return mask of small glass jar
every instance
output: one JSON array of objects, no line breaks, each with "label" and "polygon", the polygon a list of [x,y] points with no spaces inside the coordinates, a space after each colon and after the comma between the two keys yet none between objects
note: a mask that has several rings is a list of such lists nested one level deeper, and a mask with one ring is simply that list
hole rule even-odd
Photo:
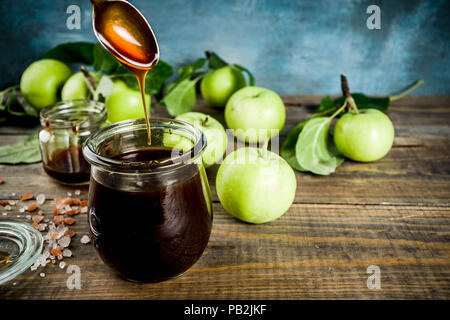
[{"label": "small glass jar", "polygon": [[151,146],[148,145],[147,130],[144,119],[124,121],[103,128],[92,135],[86,142],[83,149],[84,156],[91,165],[91,178],[89,188],[89,220],[90,232],[93,243],[103,261],[125,279],[138,282],[157,282],[166,280],[182,274],[200,258],[209,240],[212,224],[212,207],[210,190],[201,155],[206,145],[206,138],[200,130],[189,124],[181,121],[152,118],[151,123]]},{"label": "small glass jar", "polygon": [[42,156],[43,166],[48,175],[54,178],[64,184],[79,185],[88,183],[90,175],[90,165],[85,160],[82,154],[82,145],[89,136],[105,123],[106,119],[106,112],[105,105],[101,102],[90,100],[70,100],[60,102],[42,109],[40,113],[41,130],[39,134],[40,149]]}]

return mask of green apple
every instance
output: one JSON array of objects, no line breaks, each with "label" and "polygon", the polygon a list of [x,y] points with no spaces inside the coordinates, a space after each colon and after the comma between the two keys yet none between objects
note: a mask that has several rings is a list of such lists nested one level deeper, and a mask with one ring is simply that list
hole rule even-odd
[{"label": "green apple", "polygon": [[246,222],[258,224],[275,220],[285,213],[289,208],[294,200],[296,191],[296,177],[294,172],[287,162],[276,154],[272,152],[250,147],[244,147],[236,150],[229,154],[224,160],[219,168],[216,179],[216,188],[219,199],[224,208],[235,217]]},{"label": "green apple", "polygon": [[252,143],[263,141],[271,138],[279,133],[283,127],[285,122],[285,107],[283,102],[278,94],[271,90],[259,87],[250,86],[241,89],[234,93],[228,101],[225,110],[225,118],[227,126],[234,131],[235,136],[243,141]]},{"label": "green apple", "polygon": [[[107,118],[111,123],[115,123],[124,120],[141,118],[145,117],[144,109],[141,95],[139,91],[131,89],[121,80],[116,80],[114,83],[114,89],[111,95],[106,98],[105,102],[107,113]],[[150,95],[146,93],[146,105],[149,113],[150,108]]]},{"label": "green apple", "polygon": [[42,59],[34,62],[26,68],[22,75],[20,83],[20,89],[26,100],[34,107],[39,110],[49,105],[56,103],[58,99],[58,91],[67,79],[71,76],[72,72],[70,68],[67,65],[60,61],[52,59]]},{"label": "green apple", "polygon": [[224,155],[227,145],[227,135],[224,128],[221,123],[212,117],[203,113],[195,112],[189,112],[178,116],[175,119],[184,121],[193,125],[200,129],[206,137],[207,141],[207,146],[202,154],[202,159],[205,167],[208,168],[215,164]]},{"label": "green apple", "polygon": [[[90,93],[88,87],[86,83],[85,77],[82,72],[78,72],[74,74],[65,82],[61,92],[61,100],[87,99]],[[90,71],[90,75],[95,79],[99,80],[100,77],[95,73],[91,72]]]},{"label": "green apple", "polygon": [[203,78],[200,88],[202,96],[209,105],[216,107],[224,107],[231,95],[238,90],[246,85],[246,81],[244,76],[240,70],[232,66],[226,66],[210,72]]},{"label": "green apple", "polygon": [[337,148],[344,156],[355,161],[366,162],[375,161],[385,156],[392,147],[394,139],[394,127],[389,117],[382,112],[376,109],[361,109],[358,114],[349,112],[342,116],[337,122],[334,129],[334,141]]}]

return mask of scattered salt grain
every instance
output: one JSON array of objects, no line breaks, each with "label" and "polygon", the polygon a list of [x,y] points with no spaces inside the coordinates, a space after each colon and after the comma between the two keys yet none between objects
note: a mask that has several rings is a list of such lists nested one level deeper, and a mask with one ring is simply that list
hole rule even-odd
[{"label": "scattered salt grain", "polygon": [[70,205],[65,205],[64,209],[65,211],[69,211],[73,209],[72,208]]},{"label": "scattered salt grain", "polygon": [[76,195],[80,195],[81,193],[81,191],[77,189],[78,190],[75,190],[74,194]]},{"label": "scattered salt grain", "polygon": [[38,205],[42,205],[44,204],[46,200],[46,196],[43,194],[38,194],[36,197],[36,201]]},{"label": "scattered salt grain", "polygon": [[63,255],[61,254],[62,255],[58,255],[57,258],[58,260],[62,260],[63,259]]},{"label": "scattered salt grain", "polygon": [[69,246],[71,241],[71,238],[67,236],[63,236],[62,238],[58,240],[58,243],[61,247],[65,248]]},{"label": "scattered salt grain", "polygon": [[62,255],[65,257],[71,257],[72,255],[72,253],[70,249],[64,249]]},{"label": "scattered salt grain", "polygon": [[50,252],[47,250],[46,250],[42,253],[41,257],[42,255],[43,259],[46,259],[50,257]]},{"label": "scattered salt grain", "polygon": [[19,209],[19,211],[20,213],[24,213],[26,211],[27,207],[23,207]]},{"label": "scattered salt grain", "polygon": [[82,244],[86,244],[90,242],[90,240],[89,236],[85,235],[83,235],[80,240]]},{"label": "scattered salt grain", "polygon": [[26,215],[25,218],[29,220],[31,219],[31,215]]},{"label": "scattered salt grain", "polygon": [[16,286],[18,284],[15,282],[14,281],[13,286]]},{"label": "scattered salt grain", "polygon": [[40,273],[40,275],[42,278],[45,277],[45,273]]},{"label": "scattered salt grain", "polygon": [[71,191],[70,193],[69,191],[67,194],[68,197],[71,197],[72,195]]},{"label": "scattered salt grain", "polygon": [[9,211],[13,209],[12,208],[10,205],[6,205],[4,208],[4,209]]},{"label": "scattered salt grain", "polygon": [[66,264],[66,263],[62,261],[62,262],[59,263],[59,266],[61,269],[65,269],[64,268]]},{"label": "scattered salt grain", "polygon": [[88,207],[82,207],[80,211],[82,213],[87,213],[88,211]]},{"label": "scattered salt grain", "polygon": [[11,196],[15,197],[13,196],[16,196],[16,194],[17,193],[13,192],[12,191]]},{"label": "scattered salt grain", "polygon": [[17,215],[17,218],[21,218],[21,215]]},{"label": "scattered salt grain", "polygon": [[29,268],[33,271],[37,270],[37,266],[35,265],[33,265]]},{"label": "scattered salt grain", "polygon": [[12,206],[16,205],[16,201],[12,200],[11,201],[10,199],[9,204]]},{"label": "scattered salt grain", "polygon": [[45,231],[47,227],[47,224],[43,223],[39,223],[41,224],[38,224],[38,230],[41,231]]}]

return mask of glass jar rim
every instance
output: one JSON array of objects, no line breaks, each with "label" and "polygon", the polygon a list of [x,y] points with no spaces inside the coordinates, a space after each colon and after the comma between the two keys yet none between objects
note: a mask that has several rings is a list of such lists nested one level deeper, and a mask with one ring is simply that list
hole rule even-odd
[{"label": "glass jar rim", "polygon": [[107,139],[119,133],[132,132],[134,127],[141,130],[146,129],[146,123],[144,118],[139,119],[125,120],[109,125],[98,130],[87,139],[83,144],[83,154],[86,160],[94,167],[100,167],[109,171],[115,172],[128,173],[151,174],[174,170],[190,164],[195,159],[201,156],[207,144],[206,136],[199,128],[184,121],[166,118],[151,118],[150,121],[151,130],[160,129],[165,129],[170,130],[175,128],[182,129],[190,134],[194,141],[193,145],[190,149],[183,152],[166,160],[167,164],[163,161],[159,162],[161,165],[155,167],[150,164],[154,161],[124,161],[118,160],[101,155],[96,151],[96,147],[101,145]]},{"label": "glass jar rim", "polygon": [[88,128],[93,126],[97,126],[106,120],[106,109],[105,104],[99,101],[86,99],[75,99],[73,100],[64,100],[48,106],[40,111],[40,120],[42,127],[67,128]]}]

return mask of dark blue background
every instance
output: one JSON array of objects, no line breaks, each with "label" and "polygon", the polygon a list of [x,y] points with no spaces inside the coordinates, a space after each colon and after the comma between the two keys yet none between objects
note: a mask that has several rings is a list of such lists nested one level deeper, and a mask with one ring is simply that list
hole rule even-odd
[{"label": "dark blue background", "polygon": [[[352,91],[361,91],[371,94],[388,94],[396,92],[418,79],[425,79],[426,84],[417,90],[415,94],[450,94],[450,21],[450,1],[438,0],[433,1],[315,0],[305,1],[269,0],[175,0],[171,1],[153,0],[130,0],[144,14],[152,26],[160,44],[161,58],[177,67],[203,55],[204,50],[214,50],[230,62],[242,64],[253,71],[258,85],[270,88],[282,94],[328,94],[339,93],[339,73],[347,73]],[[21,73],[29,63],[40,58],[45,51],[58,43],[85,40],[95,41],[91,25],[91,8],[89,0],[0,0],[0,22],[1,68],[0,88],[19,82]],[[81,7],[81,30],[70,30],[66,29],[67,7],[75,3]],[[375,4],[381,8],[381,30],[370,30],[366,28],[367,6]]]}]

